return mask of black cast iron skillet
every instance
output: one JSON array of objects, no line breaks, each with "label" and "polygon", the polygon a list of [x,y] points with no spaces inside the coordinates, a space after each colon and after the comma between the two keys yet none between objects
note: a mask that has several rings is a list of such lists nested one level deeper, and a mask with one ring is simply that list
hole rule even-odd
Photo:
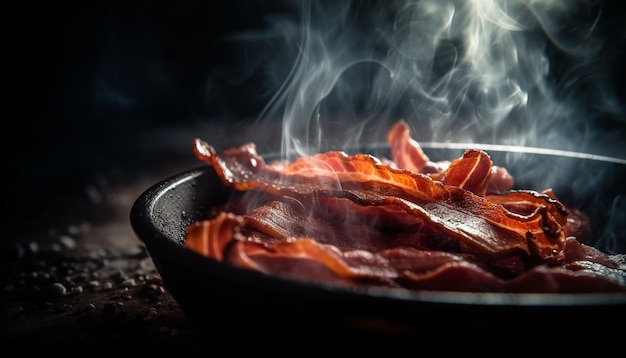
[{"label": "black cast iron skillet", "polygon": [[[344,341],[349,337],[417,337],[421,339],[450,334],[451,330],[464,335],[479,332],[483,334],[529,335],[529,328],[543,330],[552,337],[559,333],[570,332],[571,327],[592,327],[596,330],[606,329],[606,323],[623,316],[626,295],[613,293],[587,294],[507,294],[499,293],[411,292],[388,289],[358,289],[325,286],[275,277],[213,261],[182,247],[186,228],[191,223],[205,218],[211,207],[228,200],[230,192],[222,186],[211,166],[200,166],[166,179],[147,189],[135,202],[130,214],[131,224],[137,235],[145,244],[167,288],[182,309],[198,326],[212,337],[253,336],[268,339],[298,339],[303,342],[315,339]],[[626,249],[625,203],[623,184],[626,174],[626,162],[609,158],[580,155],[574,153],[533,151],[526,148],[494,148],[485,148],[495,165],[505,166],[516,179],[515,188],[542,190],[550,187],[567,206],[584,211],[593,223],[594,245],[599,248],[622,254]],[[461,155],[464,146],[426,144],[422,147],[432,160],[453,159]],[[387,147],[380,145],[358,150],[383,157]]]}]

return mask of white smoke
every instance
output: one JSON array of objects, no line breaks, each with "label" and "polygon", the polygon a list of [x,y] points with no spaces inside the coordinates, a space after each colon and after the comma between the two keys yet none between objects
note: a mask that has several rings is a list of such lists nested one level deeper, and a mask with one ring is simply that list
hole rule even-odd
[{"label": "white smoke", "polygon": [[613,156],[626,156],[609,144],[620,139],[624,132],[603,132],[595,129],[596,122],[608,117],[612,121],[623,121],[623,106],[606,84],[612,80],[607,63],[610,49],[601,21],[604,9],[598,1],[531,0],[422,0],[365,2],[303,1],[297,18],[271,18],[271,34],[286,39],[286,58],[293,62],[275,61],[266,67],[267,73],[284,73],[281,86],[260,117],[262,121],[283,120],[282,151],[284,155],[303,155],[329,148],[357,146],[383,139],[385,131],[402,116],[413,128],[418,141],[485,143],[573,150]]}]

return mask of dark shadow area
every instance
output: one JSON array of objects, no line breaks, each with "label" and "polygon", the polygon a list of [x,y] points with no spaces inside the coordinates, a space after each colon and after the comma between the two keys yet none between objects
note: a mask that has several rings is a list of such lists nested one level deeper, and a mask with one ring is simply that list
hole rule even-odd
[{"label": "dark shadow area", "polygon": [[194,135],[212,137],[211,130],[194,130],[199,127],[219,126],[233,129],[227,135],[233,142],[262,109],[273,89],[261,88],[264,79],[245,63],[246,56],[270,56],[266,53],[245,53],[248,49],[230,37],[245,32],[254,32],[265,27],[267,14],[276,13],[294,16],[293,8],[280,2],[250,1],[219,2],[209,1],[98,1],[36,4],[36,9],[28,9],[24,19],[27,37],[17,44],[27,54],[29,87],[27,116],[10,120],[17,129],[11,132],[18,135],[3,144],[9,160],[4,164],[11,172],[6,208],[20,219],[40,213],[44,216],[57,214],[62,204],[74,194],[85,196],[85,187],[103,180],[126,180],[136,176],[162,172],[173,172],[195,162],[191,155],[191,140]]}]

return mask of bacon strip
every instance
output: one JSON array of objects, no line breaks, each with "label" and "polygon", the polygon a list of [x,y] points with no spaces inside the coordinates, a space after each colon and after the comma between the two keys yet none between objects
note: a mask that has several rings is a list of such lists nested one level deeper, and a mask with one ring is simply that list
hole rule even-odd
[{"label": "bacon strip", "polygon": [[[324,244],[312,239],[296,237],[268,240],[251,233],[246,217],[222,213],[215,218],[191,225],[185,244],[189,248],[218,247],[222,249],[199,251],[208,257],[272,275],[319,283],[349,286],[368,285],[405,288],[415,290],[463,291],[470,292],[533,292],[552,293],[575,292],[618,292],[626,290],[625,257],[615,258],[580,244],[574,239],[568,239],[568,265],[554,267],[539,265],[509,280],[501,278],[468,261],[460,256],[440,251],[429,251],[400,247],[372,253],[366,250],[341,250],[333,245]],[[581,257],[591,255],[587,260]]]},{"label": "bacon strip", "polygon": [[347,199],[323,198],[313,207],[309,201],[304,203],[283,199],[274,200],[244,214],[246,228],[253,232],[272,238],[271,240],[288,240],[293,237],[311,237],[323,244],[333,245],[341,250],[365,250],[371,252],[378,252],[399,247],[413,248],[423,250],[459,252],[457,243],[450,239],[442,236],[427,223],[417,220],[396,206],[362,207]]},{"label": "bacon strip", "polygon": [[464,153],[462,157],[453,161],[443,175],[441,180],[444,184],[456,186],[470,191],[480,196],[484,196],[486,192],[488,183],[491,176],[492,161],[486,153],[482,151],[469,149]]},{"label": "bacon strip", "polygon": [[420,174],[430,161],[429,157],[424,153],[419,143],[412,138],[409,127],[404,120],[398,120],[387,133],[387,141],[390,145],[391,157],[394,162],[399,168],[410,170]]},{"label": "bacon strip", "polygon": [[[408,124],[403,120],[398,120],[388,132],[387,139],[391,152],[390,164],[398,168],[410,170],[419,173],[427,174],[437,180],[448,180],[447,184],[460,186],[479,195],[483,195],[487,192],[492,193],[506,192],[514,186],[514,179],[505,168],[493,165],[486,153],[470,149],[463,156],[452,163],[444,161],[434,162],[424,153],[419,143],[412,138]],[[458,185],[468,180],[470,180],[468,184]],[[484,170],[490,166],[490,173]],[[471,175],[472,179],[465,177]]]},{"label": "bacon strip", "polygon": [[344,152],[334,151],[299,158],[278,170],[266,165],[264,161],[249,144],[239,149],[231,149],[218,154],[212,146],[199,139],[194,139],[194,149],[198,158],[213,166],[225,185],[239,191],[256,190],[270,193],[277,196],[304,197],[328,197],[347,198],[360,205],[369,206],[395,205],[437,229],[441,235],[454,238],[465,251],[488,259],[520,252],[535,262],[560,262],[563,258],[562,252],[565,242],[565,234],[563,227],[567,221],[567,212],[560,202],[544,194],[534,192],[526,194],[528,200],[536,203],[537,210],[527,215],[519,215],[459,187],[444,184],[425,175],[384,165],[375,157],[365,154],[348,155]]}]

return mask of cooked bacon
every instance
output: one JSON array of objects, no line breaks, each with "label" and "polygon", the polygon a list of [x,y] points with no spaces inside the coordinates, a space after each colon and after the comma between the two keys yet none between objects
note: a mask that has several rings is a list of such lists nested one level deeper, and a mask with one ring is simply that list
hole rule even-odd
[{"label": "cooked bacon", "polygon": [[494,166],[488,153],[470,148],[460,157],[450,162],[432,163],[408,134],[407,124],[400,120],[388,134],[393,160],[365,154],[348,155],[339,151],[331,151],[290,161],[265,162],[252,143],[218,152],[201,139],[194,139],[194,150],[197,157],[214,168],[225,187],[233,190],[232,200],[215,209],[210,219],[189,225],[184,246],[210,258],[269,274],[328,284],[385,286],[417,290],[479,291],[486,292],[589,292],[626,290],[626,255],[608,255],[578,241],[576,235],[583,234],[589,226],[584,215],[563,205],[552,191],[511,190],[513,180],[504,168]]},{"label": "cooked bacon", "polygon": [[404,120],[398,120],[387,133],[387,141],[390,145],[391,158],[392,160],[398,168],[410,170],[417,173],[422,173],[422,170],[431,162],[428,156],[423,151],[419,143],[412,138],[409,127]]},{"label": "cooked bacon", "polygon": [[[587,216],[578,210],[572,209],[568,209],[567,223],[565,227],[566,231],[566,236],[571,236],[575,237],[578,242],[588,244],[592,241],[591,228],[591,224]],[[554,199],[558,200],[555,194],[552,189],[546,189],[541,192],[547,195]]]},{"label": "cooked bacon", "polygon": [[[532,293],[536,292],[545,293],[578,293],[601,292],[626,292],[626,278],[624,271],[610,270],[601,265],[590,264],[586,270],[572,270],[572,266],[555,267],[551,267],[544,265],[537,266],[525,273],[507,283],[507,291],[519,293]],[[607,271],[612,271],[610,275]]]},{"label": "cooked bacon", "polygon": [[255,190],[267,192],[277,196],[306,197],[343,197],[365,206],[396,205],[412,215],[429,223],[444,236],[453,237],[465,251],[489,258],[507,255],[520,251],[533,261],[544,262],[557,262],[561,260],[565,237],[563,227],[567,220],[565,209],[560,202],[540,193],[528,193],[528,200],[537,203],[539,209],[528,215],[519,215],[459,187],[444,184],[425,175],[397,169],[381,164],[379,160],[371,155],[359,154],[349,156],[343,152],[333,151],[297,159],[279,171],[264,165],[264,160],[246,146],[241,150],[231,149],[220,154],[203,140],[195,139],[195,149],[198,157],[214,167],[224,184],[238,190]]},{"label": "cooked bacon", "polygon": [[[464,188],[482,196],[486,192],[493,193],[506,192],[514,186],[514,179],[505,168],[493,165],[489,157],[476,150],[469,150],[460,158],[451,163],[447,161],[433,162],[423,151],[419,143],[412,138],[408,124],[403,120],[399,120],[391,128],[387,136],[387,141],[390,146],[391,158],[388,164],[395,167],[429,175],[434,179],[439,180],[448,177],[448,184],[453,185],[469,180],[465,176],[471,174],[476,178],[468,183],[470,187]],[[483,171],[488,165],[490,169],[490,174]],[[472,186],[480,185],[479,190],[472,190]],[[474,182],[477,180],[486,182]]]},{"label": "cooked bacon", "polygon": [[487,185],[486,193],[498,193],[505,192],[512,189],[514,185],[514,180],[513,176],[509,173],[507,169],[501,166],[493,165],[491,169],[491,175]]},{"label": "cooked bacon", "polygon": [[491,175],[492,162],[489,156],[483,151],[469,149],[459,158],[453,161],[450,165],[444,172],[440,180],[445,184],[455,186],[472,192],[477,195],[484,196],[487,190],[487,185],[490,179]]},{"label": "cooked bacon", "polygon": [[231,213],[224,212],[214,218],[210,221],[204,221],[193,223],[187,227],[187,238],[185,242],[185,246],[205,256],[221,261],[224,259],[223,253],[226,247],[233,238],[235,234],[235,227],[240,224],[241,217]]},{"label": "cooked bacon", "polygon": [[[610,259],[608,255],[595,252],[593,248],[581,246],[571,239],[567,242],[575,252],[568,260],[573,260],[565,267],[540,265],[520,274],[509,280],[499,277],[460,255],[440,251],[422,250],[401,246],[375,252],[359,249],[341,249],[336,246],[305,237],[287,237],[266,239],[257,235],[245,216],[238,216],[228,213],[222,213],[215,218],[190,225],[185,245],[210,258],[277,276],[319,283],[350,286],[367,285],[418,290],[466,291],[475,292],[538,292],[547,293],[580,292],[614,292],[626,290],[626,274],[623,254],[620,262]],[[584,259],[578,256],[582,252],[593,252],[595,258]],[[207,237],[218,243],[219,251],[205,241]]]},{"label": "cooked bacon", "polygon": [[[336,246],[342,249],[362,249],[370,251],[379,251],[399,246],[427,249],[442,248],[443,242],[439,248],[430,243],[428,226],[394,206],[368,207],[359,206],[346,199],[320,198],[318,205],[311,209],[311,202],[302,203],[293,199],[289,200],[284,199],[271,201],[245,214],[246,226],[249,228],[274,238],[285,240],[291,237],[310,237],[315,238],[322,243]],[[419,229],[426,226],[424,230]]]},{"label": "cooked bacon", "polygon": [[[501,205],[510,211],[522,215],[528,215],[540,209],[541,204],[536,201],[529,201],[529,195],[535,191],[523,190],[510,190],[504,193],[492,194],[486,194],[485,198],[493,203]],[[576,210],[571,209],[567,209],[568,213],[567,218],[567,222],[564,228],[566,237],[573,236],[580,242],[586,243],[591,239],[590,224],[586,216]],[[556,197],[551,189],[547,189],[540,192],[557,201]]]}]

